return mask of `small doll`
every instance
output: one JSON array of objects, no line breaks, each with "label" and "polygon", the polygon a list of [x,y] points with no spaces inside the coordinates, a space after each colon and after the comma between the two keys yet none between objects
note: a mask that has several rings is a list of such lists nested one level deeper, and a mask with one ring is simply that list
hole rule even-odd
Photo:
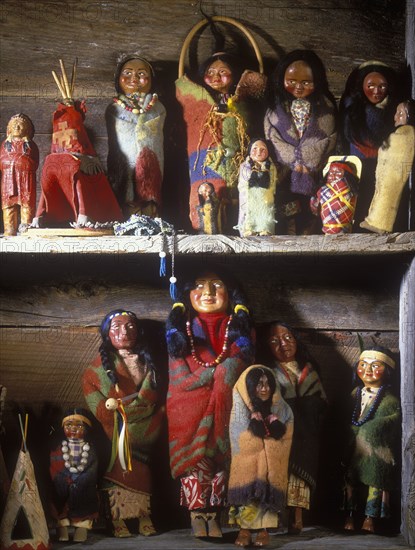
[{"label": "small doll", "polygon": [[363,63],[352,71],[348,77],[339,107],[339,128],[342,153],[358,156],[362,161],[362,171],[359,189],[359,199],[356,206],[354,221],[354,230],[357,231],[367,212],[374,193],[376,167],[378,151],[382,144],[394,129],[394,115],[398,102],[396,97],[397,93],[397,76],[394,70],[383,62],[371,60]]},{"label": "small doll", "polygon": [[293,431],[293,413],[281,395],[280,389],[272,370],[262,365],[252,365],[241,374],[233,389],[233,402],[229,428],[231,444],[231,464],[228,491],[228,501],[231,505],[230,512],[230,524],[239,524],[240,530],[235,544],[240,547],[251,546],[254,530],[258,532],[253,546],[263,547],[269,543],[268,528],[276,528],[280,526],[280,514],[285,510],[288,478],[288,467]]},{"label": "small doll", "polygon": [[201,184],[198,189],[199,204],[197,208],[200,224],[200,233],[205,234],[218,234],[222,233],[222,223],[224,219],[224,214],[223,210],[226,202],[219,200],[216,194],[215,189],[212,183],[206,181]]},{"label": "small doll", "polygon": [[123,538],[133,536],[130,530],[132,521],[128,526],[125,520],[135,520],[138,525],[138,533],[145,536],[155,535],[156,531],[151,518],[151,506],[152,476],[150,466],[152,452],[160,433],[164,410],[160,402],[160,391],[153,359],[142,324],[133,312],[117,308],[106,315],[101,324],[100,331],[102,339],[99,356],[85,369],[83,377],[83,390],[86,401],[91,411],[102,426],[108,439],[112,444],[112,455],[105,472],[102,486],[113,533],[115,537]]},{"label": "small doll", "polygon": [[376,528],[376,519],[381,518],[388,518],[390,514],[389,505],[390,491],[399,487],[397,467],[399,459],[401,417],[399,400],[392,389],[392,381],[395,375],[395,361],[391,351],[377,346],[363,351],[360,355],[356,368],[358,386],[353,391],[351,397],[351,407],[352,413],[347,442],[348,453],[345,492],[347,516],[344,527],[348,532],[355,529],[354,515],[361,510],[359,505],[363,505],[365,517],[361,530],[374,534]]},{"label": "small doll", "polygon": [[36,173],[39,163],[39,149],[33,140],[34,134],[34,128],[31,120],[27,115],[20,113],[12,117],[7,126],[7,139],[1,144],[0,155],[1,189],[1,196],[3,216],[4,234],[8,236],[16,235],[19,227],[19,213],[22,229],[29,226],[32,222],[36,206]]},{"label": "small doll", "polygon": [[246,303],[246,299],[239,286],[231,277],[222,275],[217,270],[211,271],[205,267],[190,275],[183,288],[179,288],[179,301],[174,304],[166,325],[166,337],[169,356],[169,385],[166,405],[169,435],[170,465],[173,478],[181,480],[180,503],[189,510],[193,532],[196,537],[222,538],[219,516],[226,500],[227,466],[230,455],[229,426],[233,385],[247,366],[252,362],[254,349],[252,321]]},{"label": "small doll", "polygon": [[63,63],[61,67],[63,76],[61,81],[53,71],[55,80],[63,97],[62,102],[58,104],[52,119],[53,128],[51,152],[45,159],[42,170],[41,181],[42,192],[32,226],[36,228],[47,226],[61,226],[68,223],[76,227],[93,227],[95,224],[123,220],[120,208],[84,125],[86,109],[85,101],[73,101],[74,81],[74,70],[71,85],[68,81]]},{"label": "small doll", "polygon": [[68,527],[75,527],[73,538],[74,542],[84,542],[87,538],[88,531],[92,528],[93,520],[98,517],[97,477],[98,473],[98,462],[94,446],[89,437],[89,432],[92,426],[91,421],[88,417],[88,412],[81,408],[74,408],[65,412],[62,422],[63,437],[50,453],[50,473],[53,484],[53,504],[58,526],[58,541],[69,541]]},{"label": "small doll", "polygon": [[239,210],[238,229],[241,237],[256,235],[275,235],[275,194],[277,182],[277,173],[275,165],[269,157],[268,145],[264,139],[257,138],[250,141],[248,148],[248,156],[240,167],[238,187],[239,193]]},{"label": "small doll", "polygon": [[154,90],[154,69],[147,60],[134,54],[122,58],[117,66],[115,74],[115,87],[117,94],[106,110],[106,120],[108,136],[108,177],[123,210],[124,216],[128,219],[132,214],[147,215],[154,218],[161,215],[162,184],[164,165],[164,140],[163,133],[166,111]]},{"label": "small doll", "polygon": [[323,176],[325,176],[325,184],[320,188],[315,196],[310,199],[310,206],[313,213],[321,216],[323,234],[351,233],[353,218],[355,210],[358,188],[358,183],[361,171],[361,162],[359,158],[355,156],[340,157],[338,156],[333,156],[328,158],[328,163],[323,170]]},{"label": "small doll", "polygon": [[271,93],[272,100],[265,114],[264,129],[266,139],[271,142],[279,170],[279,183],[277,193],[281,226],[280,231],[290,234],[307,234],[313,231],[314,218],[310,210],[309,201],[315,191],[320,173],[335,146],[336,140],[336,103],[329,89],[325,69],[321,60],[312,50],[296,50],[286,55],[278,64]]},{"label": "small doll", "polygon": [[183,115],[186,128],[190,184],[189,204],[192,227],[199,232],[205,232],[198,211],[199,201],[198,190],[203,182],[208,181],[213,185],[217,197],[223,207],[220,209],[224,216],[219,224],[224,232],[229,232],[236,221],[232,221],[233,207],[237,202],[237,186],[239,166],[245,157],[249,139],[247,133],[247,110],[245,101],[236,99],[235,92],[242,73],[239,60],[229,54],[223,52],[212,55],[200,66],[200,81],[193,81],[185,75],[176,80],[176,96],[183,109]]},{"label": "small doll", "polygon": [[387,233],[392,231],[396,217],[402,193],[411,171],[414,158],[415,130],[415,103],[412,99],[398,104],[394,118],[396,130],[392,132],[379,149],[375,175],[376,183],[374,196],[370,205],[368,214],[359,227],[378,233]]}]

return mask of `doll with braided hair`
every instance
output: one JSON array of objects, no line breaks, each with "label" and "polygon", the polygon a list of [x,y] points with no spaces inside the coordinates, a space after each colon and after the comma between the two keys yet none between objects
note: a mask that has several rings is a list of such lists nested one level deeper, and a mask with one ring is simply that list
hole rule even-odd
[{"label": "doll with braided hair", "polygon": [[196,537],[222,537],[217,515],[224,503],[226,482],[230,456],[230,446],[228,432],[232,398],[232,388],[241,373],[253,361],[254,347],[252,322],[245,298],[239,286],[218,269],[198,269],[184,284],[177,302],[173,306],[166,325],[166,335],[169,358],[169,387],[167,401],[167,413],[169,433],[170,461],[172,476],[181,480],[181,504],[190,510],[192,528]]},{"label": "doll with braided hair", "polygon": [[143,330],[136,316],[133,312],[122,309],[116,309],[107,314],[101,324],[100,331],[102,339],[100,354],[85,371],[83,377],[83,387],[84,395],[90,409],[102,426],[108,438],[112,443],[112,455],[104,477],[104,491],[107,497],[114,536],[119,537],[132,536],[124,520],[139,518],[139,533],[146,536],[156,534],[150,517],[151,473],[149,466],[152,449],[160,433],[163,410],[159,403],[158,382],[151,352],[146,344]]}]

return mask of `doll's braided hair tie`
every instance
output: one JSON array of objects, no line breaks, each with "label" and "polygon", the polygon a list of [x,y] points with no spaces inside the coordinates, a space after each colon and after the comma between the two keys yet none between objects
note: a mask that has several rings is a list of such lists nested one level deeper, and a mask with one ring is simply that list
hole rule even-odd
[{"label": "doll's braided hair tie", "polygon": [[246,306],[241,304],[237,304],[234,308],[234,311],[236,315],[239,311],[243,311],[248,315],[250,314],[249,310]]}]

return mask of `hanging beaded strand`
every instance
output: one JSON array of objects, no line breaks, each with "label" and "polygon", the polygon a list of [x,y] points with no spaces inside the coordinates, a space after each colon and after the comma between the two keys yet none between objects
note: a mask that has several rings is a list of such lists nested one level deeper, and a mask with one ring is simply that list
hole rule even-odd
[{"label": "hanging beaded strand", "polygon": [[191,323],[189,319],[186,323],[186,331],[190,341],[191,354],[196,363],[201,366],[206,368],[215,367],[220,363],[221,363],[226,356],[228,351],[228,345],[229,327],[233,317],[230,314],[226,327],[225,331],[224,340],[221,353],[211,362],[204,362],[200,360],[196,353],[193,336],[191,328]]},{"label": "hanging beaded strand", "polygon": [[365,415],[361,420],[357,420],[361,414],[359,414],[361,399],[361,387],[358,388],[356,394],[356,400],[351,422],[355,426],[359,427],[372,418],[380,402],[384,392],[386,386],[381,386],[378,391],[369,409]]}]

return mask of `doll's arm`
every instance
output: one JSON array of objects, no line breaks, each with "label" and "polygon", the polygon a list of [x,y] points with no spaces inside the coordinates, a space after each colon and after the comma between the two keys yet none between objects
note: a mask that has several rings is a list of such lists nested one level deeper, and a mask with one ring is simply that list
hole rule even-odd
[{"label": "doll's arm", "polygon": [[188,391],[205,386],[210,387],[212,382],[215,371],[215,367],[200,367],[193,372],[191,372],[187,363],[184,359],[181,358],[177,359],[170,359],[169,364],[169,374],[170,380],[179,391]]}]

